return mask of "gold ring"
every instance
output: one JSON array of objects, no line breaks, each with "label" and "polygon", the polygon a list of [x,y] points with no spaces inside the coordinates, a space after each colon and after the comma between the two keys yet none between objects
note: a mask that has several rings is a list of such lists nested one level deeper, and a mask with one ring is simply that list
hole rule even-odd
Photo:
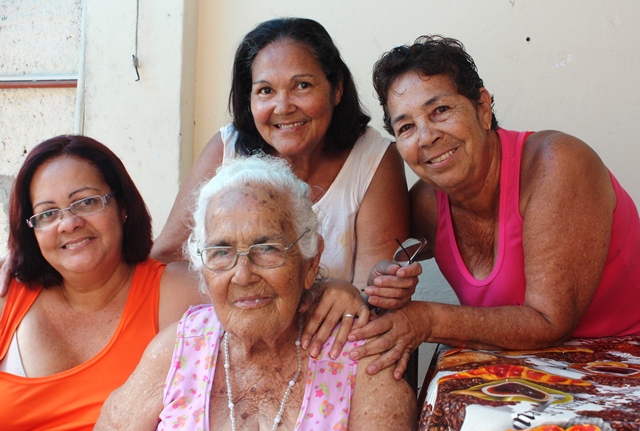
[{"label": "gold ring", "polygon": [[354,318],[355,316],[353,314],[347,313],[343,315],[343,318],[348,318],[346,317]]}]

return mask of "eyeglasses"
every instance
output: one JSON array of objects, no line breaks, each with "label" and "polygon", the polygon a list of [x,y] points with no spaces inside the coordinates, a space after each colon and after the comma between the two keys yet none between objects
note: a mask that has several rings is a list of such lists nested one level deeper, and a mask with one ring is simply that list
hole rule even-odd
[{"label": "eyeglasses", "polygon": [[394,254],[393,258],[395,263],[401,266],[406,266],[416,261],[420,261],[425,260],[430,257],[430,249],[425,249],[427,246],[427,241],[423,238],[419,240],[418,239],[410,238],[401,243],[396,237],[395,241],[399,244],[399,247]]},{"label": "eyeglasses", "polygon": [[52,209],[35,214],[25,221],[28,226],[37,230],[43,230],[58,224],[62,219],[62,214],[68,210],[74,215],[83,216],[91,214],[102,210],[112,197],[108,192],[105,196],[95,195],[81,199],[70,204],[69,208],[59,209]]},{"label": "eyeglasses", "polygon": [[204,266],[213,271],[225,271],[234,267],[238,260],[239,256],[247,256],[250,262],[257,266],[264,268],[274,268],[283,265],[286,259],[288,251],[310,230],[305,230],[304,233],[288,246],[278,243],[271,243],[255,244],[250,246],[247,251],[238,251],[235,247],[229,246],[216,246],[206,247],[198,251]]}]

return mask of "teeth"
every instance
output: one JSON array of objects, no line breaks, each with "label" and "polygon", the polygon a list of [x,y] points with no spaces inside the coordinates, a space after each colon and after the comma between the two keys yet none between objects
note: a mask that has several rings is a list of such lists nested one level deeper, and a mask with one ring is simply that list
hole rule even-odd
[{"label": "teeth", "polygon": [[288,130],[293,128],[304,124],[305,123],[301,121],[299,122],[298,122],[290,124],[281,124],[276,127],[280,128],[282,130]]},{"label": "teeth", "polygon": [[90,240],[91,239],[87,238],[75,243],[71,243],[64,246],[64,248],[69,249],[73,249],[81,246],[89,242]]},{"label": "teeth", "polygon": [[455,151],[456,150],[452,150],[442,155],[437,158],[430,160],[429,164],[430,163],[438,163],[443,161],[450,157]]}]

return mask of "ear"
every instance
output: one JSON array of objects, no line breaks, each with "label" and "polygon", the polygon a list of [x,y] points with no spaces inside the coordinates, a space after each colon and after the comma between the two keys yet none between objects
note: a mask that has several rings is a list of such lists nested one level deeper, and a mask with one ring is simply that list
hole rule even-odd
[{"label": "ear", "polygon": [[321,256],[324,249],[324,241],[321,235],[317,233],[318,241],[318,252],[315,257],[312,258],[306,262],[304,286],[307,291],[315,284],[320,262]]},{"label": "ear", "polygon": [[343,93],[343,82],[344,81],[340,80],[334,91],[334,107],[338,105],[341,101],[341,100]]},{"label": "ear", "polygon": [[483,86],[480,90],[480,99],[477,105],[477,113],[482,125],[485,130],[490,130],[492,122],[492,98],[490,94]]}]

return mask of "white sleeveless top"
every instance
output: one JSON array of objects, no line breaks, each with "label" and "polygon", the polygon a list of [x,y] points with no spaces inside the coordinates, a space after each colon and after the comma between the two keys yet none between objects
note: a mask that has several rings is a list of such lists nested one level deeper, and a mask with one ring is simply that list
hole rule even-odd
[{"label": "white sleeveless top", "polygon": [[[325,247],[320,263],[328,270],[328,276],[353,282],[356,245],[355,220],[362,201],[373,177],[391,141],[383,137],[375,130],[368,127],[365,132],[356,142],[342,168],[333,182],[320,200],[312,206],[319,219],[320,225],[320,234],[324,237]],[[235,149],[238,131],[230,124],[220,129],[224,150],[223,162],[240,156]]]}]

